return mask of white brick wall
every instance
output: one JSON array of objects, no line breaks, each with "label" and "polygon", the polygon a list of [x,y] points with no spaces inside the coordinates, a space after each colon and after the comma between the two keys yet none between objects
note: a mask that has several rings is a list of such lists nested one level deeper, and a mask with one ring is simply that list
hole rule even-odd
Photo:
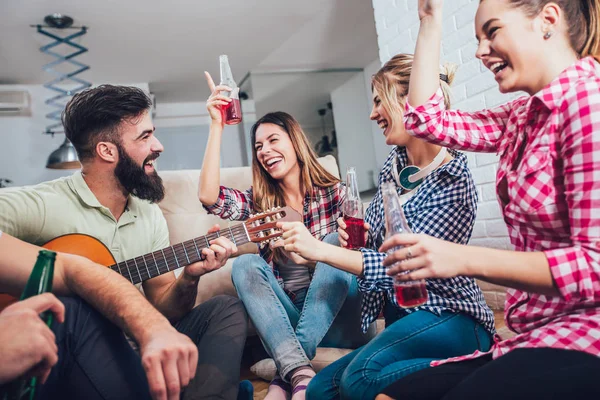
[{"label": "white brick wall", "polygon": [[[453,107],[464,110],[476,110],[494,107],[516,97],[500,94],[492,75],[474,55],[477,45],[473,23],[479,0],[446,0],[444,7],[443,36],[441,51],[441,62],[453,62],[459,66],[453,86]],[[502,249],[511,248],[507,233],[496,198],[494,184],[498,157],[494,154],[478,154],[470,153],[467,158],[477,187],[479,198],[478,212],[471,244]],[[410,53],[414,52],[419,26],[417,10],[418,0],[373,0],[374,13],[378,38],[380,60],[383,64],[394,55],[403,52]],[[501,309],[504,297],[503,290],[497,286],[483,283],[481,285],[488,303],[494,308]]]}]

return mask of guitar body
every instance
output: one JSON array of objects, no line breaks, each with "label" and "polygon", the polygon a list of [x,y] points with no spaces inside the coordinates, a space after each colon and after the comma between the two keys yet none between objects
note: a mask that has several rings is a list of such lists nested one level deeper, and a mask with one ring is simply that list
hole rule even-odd
[{"label": "guitar body", "polygon": [[89,259],[94,262],[107,267],[116,263],[114,258],[107,247],[102,242],[91,236],[83,234],[68,234],[56,238],[41,246],[52,251],[78,255]]},{"label": "guitar body", "polygon": [[[77,255],[82,256],[107,267],[116,263],[114,258],[108,249],[103,243],[89,235],[79,234],[68,234],[56,238],[43,245],[42,247],[52,251]],[[6,294],[0,294],[0,311],[19,299]]]}]

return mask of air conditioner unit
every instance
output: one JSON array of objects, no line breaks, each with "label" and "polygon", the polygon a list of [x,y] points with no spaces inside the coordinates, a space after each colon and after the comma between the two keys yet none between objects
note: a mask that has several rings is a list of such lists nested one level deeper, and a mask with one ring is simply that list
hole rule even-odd
[{"label": "air conditioner unit", "polygon": [[19,116],[30,115],[30,96],[28,92],[24,90],[14,91],[4,91],[0,90],[0,116],[4,116],[11,115]]}]

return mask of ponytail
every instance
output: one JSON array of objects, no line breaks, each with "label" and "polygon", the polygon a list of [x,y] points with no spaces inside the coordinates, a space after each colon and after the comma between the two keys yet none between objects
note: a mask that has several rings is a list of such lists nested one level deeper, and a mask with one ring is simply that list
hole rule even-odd
[{"label": "ponytail", "polygon": [[582,0],[582,9],[586,22],[587,31],[586,40],[580,52],[581,57],[592,56],[600,63],[600,5],[598,0]]}]

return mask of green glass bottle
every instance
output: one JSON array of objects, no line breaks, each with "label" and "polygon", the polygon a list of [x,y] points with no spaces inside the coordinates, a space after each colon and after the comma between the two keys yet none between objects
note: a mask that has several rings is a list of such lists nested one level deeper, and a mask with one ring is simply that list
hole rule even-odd
[{"label": "green glass bottle", "polygon": [[[48,250],[41,250],[38,255],[36,262],[20,298],[22,300],[47,292],[51,292],[54,272],[54,266],[56,253]],[[37,381],[36,377],[29,379],[19,379],[9,384],[5,393],[2,397],[3,400],[33,400],[35,396]],[[39,315],[50,328],[53,321],[53,314],[47,311]]]}]

